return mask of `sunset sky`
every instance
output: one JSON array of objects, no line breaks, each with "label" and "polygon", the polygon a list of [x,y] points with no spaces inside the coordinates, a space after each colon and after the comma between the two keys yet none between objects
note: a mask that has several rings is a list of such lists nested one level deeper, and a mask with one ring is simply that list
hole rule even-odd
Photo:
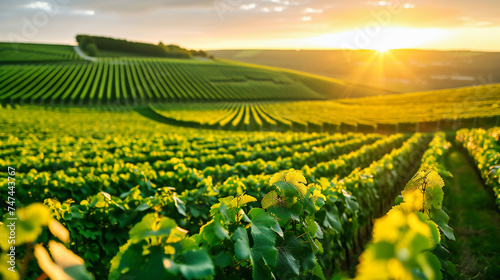
[{"label": "sunset sky", "polygon": [[347,1],[323,0],[171,0],[49,0],[45,1],[1,0],[0,5],[0,41],[45,42],[75,44],[75,34],[101,35],[155,43],[159,42],[179,44],[188,48],[205,49],[311,49],[346,48],[383,50],[397,48],[456,49],[500,51],[500,0],[418,0],[396,1],[351,0]]}]

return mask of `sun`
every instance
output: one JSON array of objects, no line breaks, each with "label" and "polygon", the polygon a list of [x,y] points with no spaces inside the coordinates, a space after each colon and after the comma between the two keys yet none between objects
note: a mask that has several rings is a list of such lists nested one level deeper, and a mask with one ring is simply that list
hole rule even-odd
[{"label": "sun", "polygon": [[320,36],[299,39],[299,41],[289,41],[295,45],[301,45],[305,48],[320,48],[318,49],[329,48],[356,49],[368,49],[375,50],[382,53],[392,49],[411,48],[422,46],[428,43],[443,39],[447,32],[445,30],[436,28],[422,28],[400,27],[382,27],[375,30],[349,30],[342,32],[325,34]]},{"label": "sun", "polygon": [[443,34],[443,30],[439,29],[434,29],[428,28],[424,29],[406,28],[400,27],[398,28],[383,28],[378,35],[373,37],[368,48],[375,50],[379,52],[386,52],[391,49],[408,48],[420,46],[426,43],[431,42],[436,40]]},{"label": "sun", "polygon": [[383,54],[388,52],[389,50],[389,48],[381,47],[373,49],[376,50],[379,54]]}]

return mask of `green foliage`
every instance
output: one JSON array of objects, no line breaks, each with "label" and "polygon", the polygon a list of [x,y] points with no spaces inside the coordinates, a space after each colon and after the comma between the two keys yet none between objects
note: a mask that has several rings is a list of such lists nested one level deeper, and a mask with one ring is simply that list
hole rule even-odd
[{"label": "green foliage", "polygon": [[[375,222],[372,241],[360,258],[360,265],[358,266],[356,279],[370,279],[375,272],[382,279],[438,279],[442,279],[440,259],[431,252],[441,240],[438,231],[438,222],[442,231],[444,226],[447,237],[454,240],[452,231],[442,215],[446,215],[440,207],[442,200],[442,191],[440,196],[431,196],[426,192],[437,193],[436,189],[442,189],[442,180],[435,171],[420,171],[407,185],[403,192],[404,202],[395,207],[384,217]],[[439,218],[433,215],[429,215],[429,211],[433,213],[441,213]],[[419,200],[419,195],[426,198],[420,198],[420,203],[413,200]]]},{"label": "green foliage", "polygon": [[84,50],[89,56],[94,56],[94,57],[99,55],[99,51],[97,47],[94,43],[89,44],[85,45]]},{"label": "green foliage", "polygon": [[[337,87],[325,81],[323,86],[319,85],[312,76],[310,81],[303,82],[312,89],[338,100],[320,101],[305,101],[284,103],[284,102],[266,104],[262,107],[265,111],[274,112],[279,116],[285,116],[292,121],[305,122],[317,122],[328,128],[328,124],[342,127],[346,127],[347,131],[362,131],[366,129],[368,133],[375,130],[385,133],[410,132],[433,132],[437,130],[455,130],[459,128],[470,128],[478,124],[484,127],[491,127],[497,125],[496,116],[500,115],[500,109],[495,93],[499,91],[500,84],[491,84],[457,88],[376,96],[367,96],[374,90],[366,88],[359,91],[366,97],[358,98],[350,98],[356,93],[350,92],[349,99],[341,96],[342,86]],[[307,75],[297,75],[299,80],[307,79]],[[463,106],[466,99],[468,106]],[[351,86],[356,89],[356,84]]]},{"label": "green foliage", "polygon": [[[314,185],[307,186],[303,175],[296,171],[292,171],[285,173],[277,173],[270,180],[274,189],[264,196],[263,205],[269,204],[266,209],[253,207],[248,213],[244,209],[248,203],[256,201],[253,197],[244,194],[236,197],[219,198],[219,203],[212,206],[211,211],[212,220],[201,228],[199,234],[192,237],[211,252],[213,256],[219,256],[224,252],[234,252],[233,258],[216,267],[216,275],[237,276],[242,277],[247,271],[251,271],[253,279],[271,279],[292,273],[296,277],[310,277],[324,279],[322,271],[314,255],[320,251],[321,246],[317,239],[322,237],[322,232],[319,226],[315,221],[314,215],[324,204],[324,197]],[[238,268],[235,270],[227,270],[226,266],[231,263]],[[282,202],[268,201],[273,193],[273,198]],[[292,210],[286,208],[287,202]]]},{"label": "green foliage", "polygon": [[27,62],[41,62],[41,63],[49,61],[56,62],[80,61],[84,60],[74,51],[74,46],[65,45],[43,44],[19,43],[21,42],[11,43],[0,42],[0,50],[2,54],[0,58],[0,62],[7,63],[18,62],[16,63]]},{"label": "green foliage", "polygon": [[498,207],[500,208],[500,171],[500,143],[499,139],[500,131],[500,127],[494,127],[488,131],[481,129],[464,129],[457,131],[456,140],[467,151],[474,161],[483,179],[488,186],[493,189]]},{"label": "green foliage", "polygon": [[[165,217],[161,217],[156,213],[151,213],[144,216],[140,223],[136,224],[129,232],[129,239],[127,243],[120,247],[120,251],[111,261],[111,266],[109,274],[109,279],[118,279],[123,275],[139,277],[169,277],[173,279],[184,277],[188,279],[201,278],[214,274],[214,267],[212,262],[207,253],[197,247],[192,239],[186,237],[186,231],[179,227],[172,219]],[[138,261],[137,256],[142,256]]]},{"label": "green foliage", "polygon": [[[83,259],[78,256],[61,243],[52,240],[48,240],[48,247],[50,251],[50,255],[42,244],[47,242],[47,227],[51,235],[56,238],[65,243],[69,243],[69,233],[66,228],[59,223],[52,215],[48,207],[40,203],[33,203],[26,207],[16,209],[14,218],[8,211],[4,216],[3,223],[0,222],[0,245],[3,263],[0,266],[0,273],[1,279],[25,279],[28,267],[36,267],[40,269],[49,277],[54,280],[61,279],[90,280],[94,278],[87,270]],[[36,262],[31,258],[30,255],[34,255]],[[26,248],[24,254],[20,250]],[[11,259],[13,255],[15,260]]]},{"label": "green foliage", "polygon": [[[94,48],[97,54],[98,50],[114,51],[126,53],[133,53],[138,55],[160,57],[189,58],[194,53],[188,50],[175,45],[164,46],[163,44],[156,45],[152,44],[135,42],[107,37],[84,35],[77,35],[76,39],[80,47],[92,56],[95,56],[90,53],[90,48]],[[205,52],[194,52],[197,54],[202,54]]]},{"label": "green foliage", "polygon": [[[394,206],[384,217],[375,221],[371,242],[360,258],[360,263],[357,268],[356,279],[371,279],[375,274],[381,279],[443,279],[443,271],[452,276],[454,276],[454,266],[447,260],[448,254],[444,246],[445,242],[441,238],[440,232],[451,240],[455,240],[452,228],[448,226],[449,217],[442,208],[443,192],[444,181],[438,173],[448,174],[447,170],[442,170],[441,159],[443,152],[450,146],[445,140],[445,133],[436,133],[434,138],[422,159],[422,164],[419,170],[407,184],[402,193],[403,201]],[[427,169],[430,167],[438,169]]]},{"label": "green foliage", "polygon": [[[17,194],[27,204],[45,199],[53,214],[71,233],[70,249],[83,259],[96,278],[121,277],[141,273],[141,277],[202,278],[247,278],[254,273],[259,278],[291,278],[314,279],[328,278],[345,264],[346,255],[353,247],[360,227],[365,225],[376,215],[382,200],[392,201],[391,190],[408,171],[413,161],[418,160],[430,138],[418,133],[408,138],[399,134],[392,136],[354,134],[298,133],[252,133],[203,131],[178,129],[173,133],[164,133],[165,127],[135,116],[129,112],[105,112],[74,109],[72,114],[60,109],[49,112],[16,108],[18,117],[12,121],[26,123],[21,130],[10,124],[5,132],[12,136],[0,139],[3,149],[0,163],[4,166],[17,166]],[[437,240],[440,229],[446,236],[445,217],[430,208],[429,217],[436,215],[436,226],[428,225],[433,240]],[[320,162],[327,162],[324,173],[315,172]],[[8,190],[4,176],[0,180],[4,196]],[[12,109],[3,109],[0,114],[11,115]],[[36,125],[39,121],[48,124],[42,128]],[[119,123],[126,123],[129,129],[125,131]],[[177,231],[178,240],[169,239]],[[300,169],[303,174],[290,168]]]}]

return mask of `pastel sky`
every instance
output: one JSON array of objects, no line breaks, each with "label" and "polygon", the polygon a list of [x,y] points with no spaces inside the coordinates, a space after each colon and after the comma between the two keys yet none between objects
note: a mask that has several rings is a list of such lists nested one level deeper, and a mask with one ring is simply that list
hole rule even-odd
[{"label": "pastel sky", "polygon": [[101,35],[155,43],[161,42],[178,44],[188,48],[205,49],[316,49],[341,48],[370,49],[415,48],[438,49],[462,49],[500,51],[500,0],[399,0],[395,1],[355,0],[337,1],[333,0],[118,0],[0,0],[0,41],[47,42],[54,43],[75,44],[75,34]]}]

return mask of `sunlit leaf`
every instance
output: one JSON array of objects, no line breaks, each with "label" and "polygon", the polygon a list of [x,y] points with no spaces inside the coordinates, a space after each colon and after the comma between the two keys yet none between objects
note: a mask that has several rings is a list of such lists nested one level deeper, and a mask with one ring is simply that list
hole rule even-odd
[{"label": "sunlit leaf", "polygon": [[49,229],[52,234],[60,240],[65,243],[68,243],[69,241],[69,231],[60,223],[57,220],[53,219],[49,222],[48,227]]},{"label": "sunlit leaf", "polygon": [[131,242],[136,243],[146,238],[155,237],[169,237],[171,230],[177,227],[175,221],[169,218],[165,217],[159,218],[156,213],[151,213],[146,215],[145,215],[141,221],[132,227],[129,233]]},{"label": "sunlit leaf", "polygon": [[18,280],[20,279],[18,267],[14,266],[14,271],[8,270],[11,269],[10,257],[6,255],[8,254],[3,252],[0,256],[0,279]]},{"label": "sunlit leaf", "polygon": [[257,199],[249,195],[243,194],[232,199],[231,204],[233,207],[237,207],[237,208],[245,206],[248,203],[257,201]]},{"label": "sunlit leaf", "polygon": [[307,191],[307,187],[306,186],[307,182],[304,176],[301,172],[297,171],[291,171],[286,174],[286,182],[291,183],[297,190],[301,195],[303,197],[304,197]]},{"label": "sunlit leaf", "polygon": [[279,198],[276,192],[277,191],[270,191],[270,192],[266,194],[263,198],[261,202],[263,210],[264,209],[266,209],[278,203],[279,202]]},{"label": "sunlit leaf", "polygon": [[36,244],[34,250],[34,254],[38,261],[40,267],[52,280],[64,280],[68,279],[83,280],[93,279],[93,277],[86,271],[83,259],[76,255],[62,244],[51,240],[48,245],[50,251],[54,262],[52,260],[43,246]]},{"label": "sunlit leaf", "polygon": [[272,186],[275,182],[282,181],[286,181],[286,177],[284,173],[278,172],[279,173],[275,173],[270,179],[269,184]]},{"label": "sunlit leaf", "polygon": [[[44,226],[47,226],[49,222],[52,218],[51,213],[48,207],[40,203],[34,203],[24,208],[20,208],[15,212],[16,216],[15,215],[16,246],[35,241],[42,232]],[[10,230],[8,226],[12,224],[12,220],[5,220],[3,225],[0,226],[0,238],[1,236],[0,245],[3,250],[7,250],[11,246],[8,242],[8,238]]]}]

